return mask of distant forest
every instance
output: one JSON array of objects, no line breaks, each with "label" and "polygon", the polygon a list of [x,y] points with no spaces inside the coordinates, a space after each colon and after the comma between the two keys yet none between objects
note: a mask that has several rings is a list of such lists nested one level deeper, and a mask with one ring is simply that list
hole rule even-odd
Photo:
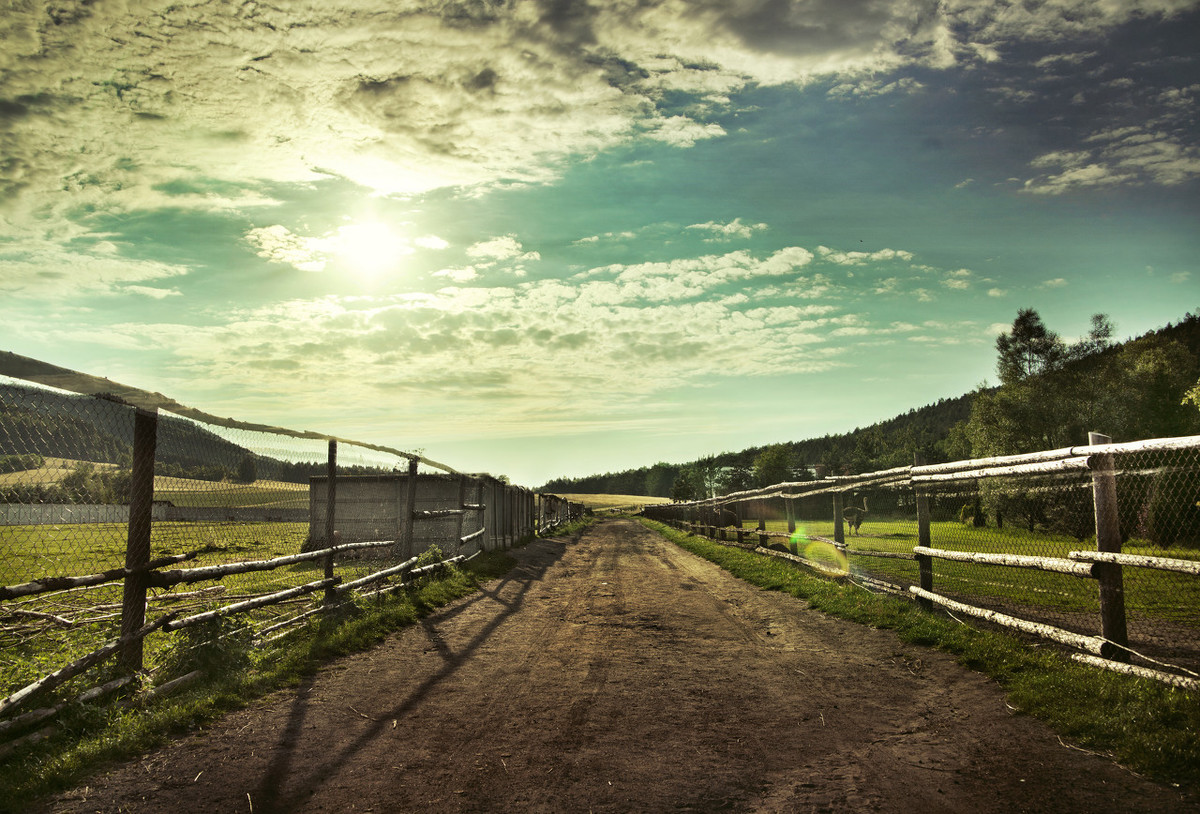
[{"label": "distant forest", "polygon": [[912,464],[917,452],[929,463],[1036,451],[1087,443],[1088,431],[1104,432],[1117,442],[1200,433],[1200,314],[1187,314],[1182,321],[1120,344],[1111,342],[1115,328],[1105,315],[1095,314],[1088,337],[1069,345],[1043,323],[1036,311],[1024,308],[996,344],[999,384],[916,409],[880,423],[841,434],[722,453],[679,464],[660,462],[650,466],[584,477],[550,479],[540,492],[624,494],[693,499],[785,481],[803,481],[826,474],[857,474]]}]

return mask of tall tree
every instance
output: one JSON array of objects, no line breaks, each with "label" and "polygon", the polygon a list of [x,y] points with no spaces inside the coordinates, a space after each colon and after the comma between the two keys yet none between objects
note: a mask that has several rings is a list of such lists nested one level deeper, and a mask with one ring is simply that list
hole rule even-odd
[{"label": "tall tree", "polygon": [[1054,370],[1066,357],[1066,346],[1057,334],[1048,330],[1038,313],[1032,309],[1020,309],[1009,333],[1001,334],[996,341],[998,355],[997,370],[1002,385],[1012,384]]},{"label": "tall tree", "polygon": [[753,465],[754,477],[758,486],[762,487],[792,480],[792,458],[790,448],[784,444],[777,444],[766,447],[755,459]]}]

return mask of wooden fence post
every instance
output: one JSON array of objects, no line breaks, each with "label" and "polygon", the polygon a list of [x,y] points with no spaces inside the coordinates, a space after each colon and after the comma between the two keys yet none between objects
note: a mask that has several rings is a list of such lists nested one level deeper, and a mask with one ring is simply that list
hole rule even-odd
[{"label": "wooden fence post", "polygon": [[480,538],[479,548],[483,552],[490,550],[488,544],[489,543],[487,527],[487,514],[485,486],[483,479],[476,480],[476,505],[485,507],[477,510],[481,529],[484,531]]},{"label": "wooden fence post", "polygon": [[[915,491],[918,529],[918,544],[923,547],[931,547],[931,519],[927,494],[918,486]],[[932,591],[933,585],[932,557],[925,555],[918,555],[919,576],[920,588],[926,591]],[[931,600],[924,598],[919,598],[918,603],[925,611],[933,611],[933,604]],[[925,465],[924,456],[919,452],[914,454],[914,466]]]},{"label": "wooden fence post", "polygon": [[459,474],[458,510],[461,512],[458,517],[457,530],[457,536],[454,557],[462,553],[462,541],[466,524],[467,480],[465,475]]},{"label": "wooden fence post", "polygon": [[784,501],[787,523],[787,527],[789,538],[796,532],[796,522],[794,500],[790,498],[785,498]]},{"label": "wooden fence post", "polygon": [[[326,547],[330,548],[337,544],[336,519],[336,494],[337,440],[329,440],[328,445],[327,475],[326,516]],[[331,551],[324,559],[324,575],[326,579],[332,579],[334,575],[334,555]],[[337,594],[332,585],[325,587],[324,598],[325,603],[333,603],[337,601]]]},{"label": "wooden fence post", "polygon": [[[1109,452],[1089,456],[1088,463],[1092,478],[1097,551],[1120,553],[1122,546],[1117,502],[1116,481],[1113,457]],[[1103,637],[1117,646],[1107,657],[1114,661],[1127,662],[1129,658],[1127,625],[1124,595],[1122,566],[1117,563],[1096,563],[1092,568],[1098,582]],[[1110,443],[1112,438],[1092,431],[1089,435],[1089,445],[1095,446]]]},{"label": "wooden fence post", "polygon": [[[133,442],[133,455],[130,488],[130,512],[128,525],[125,567],[131,569],[144,567],[150,560],[154,483],[154,467],[156,447],[157,411],[139,409],[135,412]],[[121,626],[122,637],[130,635],[142,628],[145,622],[146,599],[148,575],[144,570],[126,577],[124,581]],[[125,645],[120,656],[121,669],[130,673],[143,669],[143,640],[139,638]]]},{"label": "wooden fence post", "polygon": [[419,461],[415,459],[410,459],[407,475],[405,510],[401,517],[402,529],[402,549],[398,554],[397,559],[408,559],[414,556],[415,538],[415,527],[416,495],[417,490]]},{"label": "wooden fence post", "polygon": [[834,528],[834,541],[839,545],[845,545],[845,540],[843,522],[844,507],[843,506],[843,494],[836,491],[833,496]]}]

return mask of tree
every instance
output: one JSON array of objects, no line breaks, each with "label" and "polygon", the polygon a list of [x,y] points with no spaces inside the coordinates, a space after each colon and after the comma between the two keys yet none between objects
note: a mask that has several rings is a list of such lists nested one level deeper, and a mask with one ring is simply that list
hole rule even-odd
[{"label": "tree", "polygon": [[753,467],[754,477],[758,486],[763,487],[792,480],[791,463],[791,450],[786,444],[777,444],[766,447],[754,460]]},{"label": "tree", "polygon": [[735,464],[725,468],[718,478],[718,490],[721,494],[725,494],[752,489],[755,483],[753,470],[749,467],[741,464]]},{"label": "tree", "polygon": [[241,483],[252,483],[257,480],[257,459],[255,455],[248,453],[243,456],[238,465],[237,472],[237,480]]},{"label": "tree", "polygon": [[678,474],[672,487],[670,496],[672,500],[678,502],[696,500],[700,494],[700,487],[694,470],[689,467],[685,467]]},{"label": "tree", "polygon": [[1034,309],[1020,309],[1009,333],[1001,334],[995,342],[998,353],[997,371],[1002,385],[1007,385],[1050,372],[1059,366],[1067,355],[1065,346],[1058,335],[1048,330]]}]

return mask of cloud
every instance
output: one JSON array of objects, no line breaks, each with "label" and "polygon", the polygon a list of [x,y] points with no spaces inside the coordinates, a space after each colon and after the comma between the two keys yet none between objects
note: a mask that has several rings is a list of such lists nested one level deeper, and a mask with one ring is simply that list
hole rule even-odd
[{"label": "cloud", "polygon": [[848,251],[835,250],[822,245],[817,247],[817,253],[823,261],[844,266],[861,266],[869,264],[896,260],[911,261],[914,256],[911,252],[892,249],[882,249],[874,252]]},{"label": "cloud", "polygon": [[152,288],[141,285],[184,276],[190,271],[187,267],[153,260],[135,259],[119,256],[117,246],[100,241],[89,247],[70,247],[47,241],[29,241],[19,251],[5,250],[0,242],[0,293],[10,297],[51,303],[88,295],[115,295],[125,291],[146,295]]},{"label": "cloud", "polygon": [[750,238],[754,232],[765,231],[768,227],[766,223],[743,224],[740,218],[736,218],[730,223],[719,223],[711,221],[705,223],[689,225],[686,229],[711,232],[712,236],[704,238],[705,242],[713,242],[726,241],[736,238]]},{"label": "cloud", "polygon": [[244,235],[244,239],[255,251],[256,255],[272,262],[290,265],[300,270],[314,272],[324,271],[326,264],[326,257],[321,250],[321,240],[295,234],[285,227],[279,224],[270,226],[251,229]]},{"label": "cloud", "polygon": [[180,296],[181,292],[171,289],[164,289],[152,287],[136,285],[128,285],[124,287],[124,291],[144,296],[153,299],[163,299],[174,296]]},{"label": "cloud", "polygon": [[711,123],[706,125],[683,116],[673,116],[646,121],[642,126],[643,133],[651,139],[668,143],[676,147],[692,147],[698,141],[726,135],[725,131],[719,124]]},{"label": "cloud", "polygon": [[1052,278],[1054,279],[1049,279],[1042,282],[1039,287],[1047,289],[1053,289],[1066,287],[1068,285],[1068,281],[1063,278]]},{"label": "cloud", "polygon": [[525,252],[521,244],[514,235],[506,235],[475,243],[466,250],[468,256],[494,262],[514,259],[525,260],[532,260],[541,259],[538,252]]}]

